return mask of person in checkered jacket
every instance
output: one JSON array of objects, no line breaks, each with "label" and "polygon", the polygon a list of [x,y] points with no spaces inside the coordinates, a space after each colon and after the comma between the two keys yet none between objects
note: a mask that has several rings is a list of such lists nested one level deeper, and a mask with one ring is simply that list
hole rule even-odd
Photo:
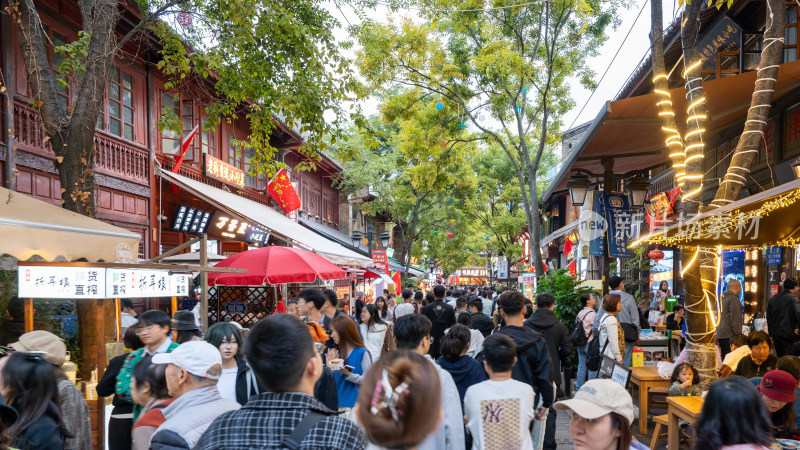
[{"label": "person in checkered jacket", "polygon": [[276,449],[288,447],[286,440],[306,417],[313,413],[318,417],[297,444],[296,448],[304,450],[317,449],[365,449],[367,445],[365,436],[355,423],[341,417],[313,397],[315,383],[322,373],[323,365],[307,326],[299,318],[286,314],[281,314],[268,317],[258,322],[252,329],[245,343],[245,355],[257,378],[265,386],[267,392],[256,395],[239,410],[222,414],[210,426],[197,444],[196,449]]}]

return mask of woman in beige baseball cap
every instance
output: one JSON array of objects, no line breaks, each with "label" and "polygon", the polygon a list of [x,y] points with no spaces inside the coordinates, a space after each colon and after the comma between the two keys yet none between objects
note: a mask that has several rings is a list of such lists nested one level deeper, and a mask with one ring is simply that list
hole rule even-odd
[{"label": "woman in beige baseball cap", "polygon": [[554,404],[554,408],[558,410],[566,410],[570,418],[570,430],[576,450],[646,450],[647,446],[633,440],[631,425],[634,417],[632,397],[619,383],[606,379],[594,379],[586,382],[575,395],[572,399],[561,401]]}]

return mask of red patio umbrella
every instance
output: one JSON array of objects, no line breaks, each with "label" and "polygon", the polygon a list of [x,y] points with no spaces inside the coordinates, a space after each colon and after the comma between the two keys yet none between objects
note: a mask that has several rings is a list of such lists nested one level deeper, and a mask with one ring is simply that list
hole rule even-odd
[{"label": "red patio umbrella", "polygon": [[209,274],[209,285],[214,286],[218,285],[235,286],[292,283],[306,283],[313,282],[318,278],[323,280],[340,279],[346,278],[346,271],[320,256],[308,251],[298,248],[275,246],[269,246],[239,253],[217,263],[214,267],[237,268],[246,269],[247,273],[237,273]]}]

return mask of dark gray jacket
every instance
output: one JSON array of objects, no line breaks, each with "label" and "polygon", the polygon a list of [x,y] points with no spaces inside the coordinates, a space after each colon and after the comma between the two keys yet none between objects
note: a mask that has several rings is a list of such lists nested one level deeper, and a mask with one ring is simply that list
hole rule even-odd
[{"label": "dark gray jacket", "polygon": [[742,311],[739,296],[730,291],[725,291],[722,296],[720,301],[721,307],[721,315],[719,324],[716,330],[718,339],[730,339],[742,333],[742,324],[743,326]]}]

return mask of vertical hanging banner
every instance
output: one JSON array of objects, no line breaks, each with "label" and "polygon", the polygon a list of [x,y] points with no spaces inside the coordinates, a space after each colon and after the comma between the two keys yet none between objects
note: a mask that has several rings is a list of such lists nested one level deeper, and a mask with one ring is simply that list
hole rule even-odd
[{"label": "vertical hanging banner", "polygon": [[628,258],[632,257],[632,250],[628,248],[628,242],[631,235],[633,220],[630,210],[627,195],[620,193],[611,193],[603,196],[603,203],[608,230],[606,234],[607,238],[608,252],[609,257],[613,257]]},{"label": "vertical hanging banner", "polygon": [[598,256],[602,256],[605,251],[605,241],[604,237],[607,226],[604,211],[602,193],[597,191],[592,191],[587,194],[591,196],[585,203],[586,207],[581,210],[579,221],[579,233],[581,241],[589,243],[589,255]]},{"label": "vertical hanging banner", "polygon": [[388,275],[389,271],[388,259],[385,251],[379,250],[372,250],[372,259],[376,267],[378,267],[384,271]]}]

